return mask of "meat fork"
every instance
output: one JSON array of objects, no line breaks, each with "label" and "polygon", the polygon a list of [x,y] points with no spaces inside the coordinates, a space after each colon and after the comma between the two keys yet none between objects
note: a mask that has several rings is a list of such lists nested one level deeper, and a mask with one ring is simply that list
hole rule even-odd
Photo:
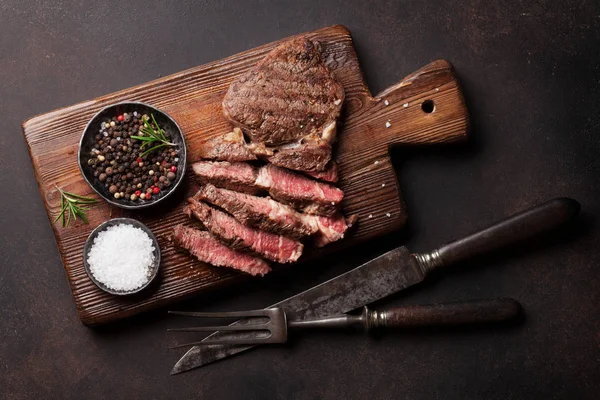
[{"label": "meat fork", "polygon": [[495,299],[472,300],[459,302],[399,307],[376,311],[363,307],[361,315],[348,314],[311,320],[288,320],[284,309],[280,308],[234,312],[185,312],[169,311],[170,314],[206,318],[239,318],[250,317],[250,321],[260,318],[261,322],[219,326],[200,326],[168,329],[168,331],[189,332],[235,331],[235,334],[223,339],[208,340],[177,345],[172,348],[200,345],[251,345],[285,343],[288,337],[288,329],[309,328],[341,328],[357,326],[369,331],[376,328],[402,328],[453,325],[464,325],[507,321],[516,317],[521,311],[521,304],[512,298],[493,298]]}]

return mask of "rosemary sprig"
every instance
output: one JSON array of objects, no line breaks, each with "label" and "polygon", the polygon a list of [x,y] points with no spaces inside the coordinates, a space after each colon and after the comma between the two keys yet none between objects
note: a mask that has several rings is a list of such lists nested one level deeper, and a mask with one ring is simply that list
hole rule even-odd
[{"label": "rosemary sprig", "polygon": [[147,146],[153,146],[145,151],[140,155],[142,157],[159,148],[177,145],[175,143],[171,143],[165,135],[164,130],[159,127],[153,114],[151,114],[152,122],[146,117],[142,117],[143,125],[139,130],[142,135],[136,136],[131,136],[131,138],[142,141],[144,142],[139,149],[143,149]]},{"label": "rosemary sprig", "polygon": [[62,190],[55,185],[61,196],[61,211],[54,220],[53,223],[57,222],[58,220],[62,218],[62,227],[68,227],[72,216],[75,221],[79,216],[87,225],[88,221],[85,214],[85,212],[89,209],[89,205],[96,203],[96,200],[92,198],[82,196],[68,192]]}]

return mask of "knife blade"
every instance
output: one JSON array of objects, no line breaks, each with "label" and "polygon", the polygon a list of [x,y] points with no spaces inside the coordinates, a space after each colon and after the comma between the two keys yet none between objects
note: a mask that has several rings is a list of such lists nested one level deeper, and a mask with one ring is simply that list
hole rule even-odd
[{"label": "knife blade", "polygon": [[[305,320],[348,312],[378,300],[422,281],[432,270],[455,263],[514,244],[559,227],[573,219],[579,212],[580,206],[577,201],[567,198],[557,198],[512,216],[483,230],[424,254],[413,254],[405,247],[396,248],[356,268],[287,299],[267,307],[283,307],[292,320]],[[181,357],[171,371],[172,375],[187,371],[250,349],[256,346],[206,345],[193,347]],[[215,332],[203,340],[249,337],[256,332]],[[233,323],[230,325],[247,324],[252,322],[251,317]]]}]

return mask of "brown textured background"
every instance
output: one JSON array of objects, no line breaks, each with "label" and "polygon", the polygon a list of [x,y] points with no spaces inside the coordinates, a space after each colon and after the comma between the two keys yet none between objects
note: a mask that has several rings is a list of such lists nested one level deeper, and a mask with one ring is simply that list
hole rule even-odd
[{"label": "brown textured background", "polygon": [[[597,226],[600,209],[599,156],[600,104],[600,5],[595,1],[564,2],[488,1],[413,2],[397,1],[260,1],[98,2],[5,0],[0,3],[0,246],[0,399],[181,398],[308,399],[321,398],[438,398],[442,399],[595,398],[600,391],[600,310],[599,287],[600,237]],[[96,330],[83,327],[78,320],[21,133],[20,123],[30,116],[173,73],[284,37],[340,22],[350,27],[370,90],[376,93],[433,59],[446,58],[453,62],[461,79],[473,123],[473,139],[466,147],[396,151],[395,158],[411,221],[404,232],[296,271],[290,270],[220,293],[198,297],[180,308],[209,310],[260,307],[277,301],[353,267],[395,245],[406,242],[414,251],[425,250],[536,202],[561,195],[577,198],[584,206],[580,221],[569,230],[528,248],[455,268],[417,288],[383,301],[381,305],[408,304],[493,296],[512,296],[521,301],[528,315],[521,325],[501,329],[389,335],[373,340],[350,334],[313,333],[297,338],[289,345],[258,350],[173,378],[167,374],[182,352],[166,350],[178,339],[164,330],[176,323],[159,312]]]}]

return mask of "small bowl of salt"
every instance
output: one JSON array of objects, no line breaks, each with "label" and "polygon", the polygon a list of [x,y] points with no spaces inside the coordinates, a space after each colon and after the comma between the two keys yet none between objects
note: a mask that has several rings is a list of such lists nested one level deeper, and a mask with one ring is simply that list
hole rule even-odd
[{"label": "small bowl of salt", "polygon": [[83,253],[84,266],[87,274],[94,284],[106,292],[116,295],[128,295],[140,292],[150,284],[157,275],[160,264],[160,250],[157,239],[148,227],[136,220],[128,218],[117,218],[106,221],[95,228],[89,236],[84,246]]}]

